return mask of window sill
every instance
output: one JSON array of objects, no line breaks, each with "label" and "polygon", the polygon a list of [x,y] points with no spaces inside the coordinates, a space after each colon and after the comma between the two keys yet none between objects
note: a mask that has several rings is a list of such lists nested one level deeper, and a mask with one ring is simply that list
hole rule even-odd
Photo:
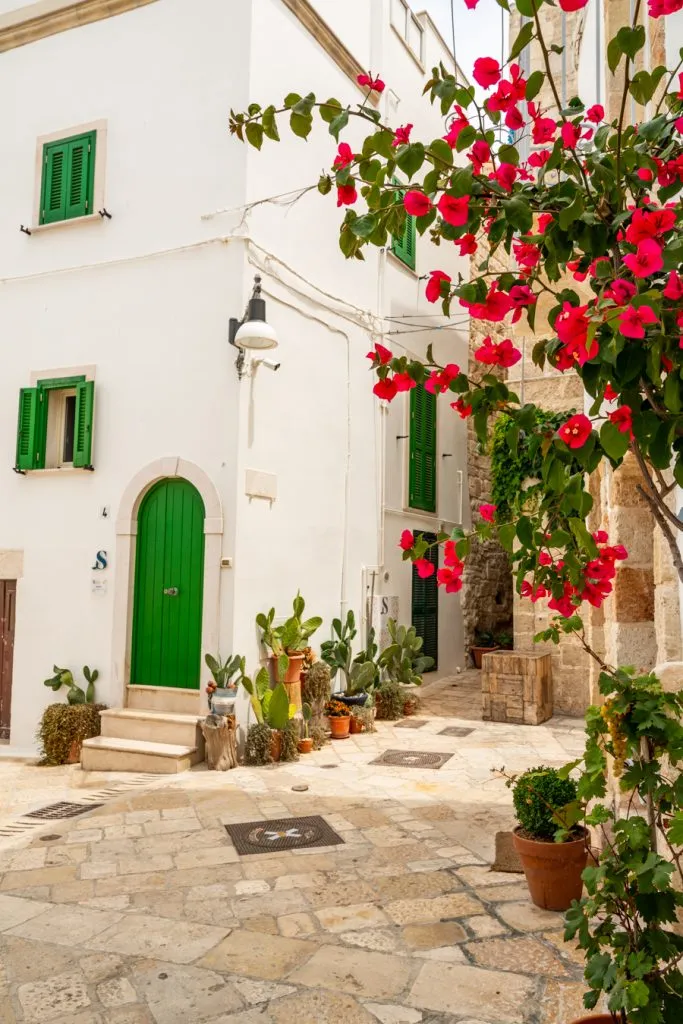
[{"label": "window sill", "polygon": [[52,231],[56,229],[72,227],[79,225],[89,224],[102,222],[105,218],[101,217],[98,212],[81,217],[77,217],[58,221],[46,224],[31,225],[30,229],[31,235]]},{"label": "window sill", "polygon": [[30,476],[69,475],[81,475],[86,474],[92,471],[85,468],[69,466],[62,467],[26,470],[20,471],[22,475]]},{"label": "window sill", "polygon": [[395,254],[391,248],[387,247],[386,251],[388,256],[393,264],[417,279],[420,279],[416,269],[414,269],[409,266]]}]

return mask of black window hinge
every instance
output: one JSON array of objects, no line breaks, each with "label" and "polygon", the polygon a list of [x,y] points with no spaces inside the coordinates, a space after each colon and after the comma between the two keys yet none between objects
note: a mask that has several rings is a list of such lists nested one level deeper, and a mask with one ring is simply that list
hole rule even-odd
[{"label": "black window hinge", "polygon": [[21,469],[17,466],[14,466],[13,469],[14,472],[21,475],[26,475],[26,471]]}]

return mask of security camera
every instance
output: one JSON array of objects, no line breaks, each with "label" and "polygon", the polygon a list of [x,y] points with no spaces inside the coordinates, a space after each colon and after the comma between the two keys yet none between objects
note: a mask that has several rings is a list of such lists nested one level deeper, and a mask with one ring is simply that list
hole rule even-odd
[{"label": "security camera", "polygon": [[281,363],[270,359],[260,359],[255,361],[257,365],[262,365],[270,370],[274,372],[280,369]]}]

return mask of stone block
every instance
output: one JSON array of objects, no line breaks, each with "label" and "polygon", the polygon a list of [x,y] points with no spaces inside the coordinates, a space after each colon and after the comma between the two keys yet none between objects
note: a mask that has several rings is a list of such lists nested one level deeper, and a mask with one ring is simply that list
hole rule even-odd
[{"label": "stone block", "polygon": [[553,695],[551,657],[548,653],[508,651],[483,655],[482,682],[486,689],[487,699],[482,701],[482,712],[485,720],[533,724],[541,724],[553,715]]},{"label": "stone block", "polygon": [[633,623],[629,624],[613,623],[607,628],[607,639],[606,650],[609,662],[613,664],[632,665],[639,671],[649,671],[657,661],[657,644],[654,623]]},{"label": "stone block", "polygon": [[620,623],[628,623],[649,622],[654,620],[654,577],[651,569],[637,569],[624,567],[617,570],[616,578],[614,582],[614,610],[615,620]]}]

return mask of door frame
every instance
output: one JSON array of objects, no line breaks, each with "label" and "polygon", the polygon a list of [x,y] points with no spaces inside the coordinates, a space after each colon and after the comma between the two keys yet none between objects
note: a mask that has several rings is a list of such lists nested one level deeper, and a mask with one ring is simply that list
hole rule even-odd
[{"label": "door frame", "polygon": [[[8,636],[11,640],[11,648],[7,663],[4,656],[4,651],[0,648],[0,712],[2,709],[2,689],[7,699],[5,722],[0,716],[0,741],[9,742],[11,738],[11,715],[15,630],[16,618],[17,579],[0,579],[0,621],[4,628],[0,629],[0,643],[4,643]],[[10,624],[4,617],[2,605],[8,605],[8,594],[14,595],[11,603],[12,611]],[[3,672],[3,665],[7,671],[6,677]]]},{"label": "door frame", "polygon": [[[125,706],[126,688],[130,684],[132,635],[135,581],[135,561],[139,507],[147,492],[162,479],[178,477],[185,479],[195,487],[204,502],[205,511],[204,592],[203,596],[201,649],[203,658],[206,653],[215,653],[219,648],[220,600],[220,582],[223,524],[222,508],[219,494],[210,477],[197,465],[180,457],[158,459],[141,469],[129,483],[122,496],[116,523],[116,551],[114,592],[114,612],[112,646],[112,682],[119,695],[120,706]],[[202,710],[206,703],[206,696],[200,686]]]}]

